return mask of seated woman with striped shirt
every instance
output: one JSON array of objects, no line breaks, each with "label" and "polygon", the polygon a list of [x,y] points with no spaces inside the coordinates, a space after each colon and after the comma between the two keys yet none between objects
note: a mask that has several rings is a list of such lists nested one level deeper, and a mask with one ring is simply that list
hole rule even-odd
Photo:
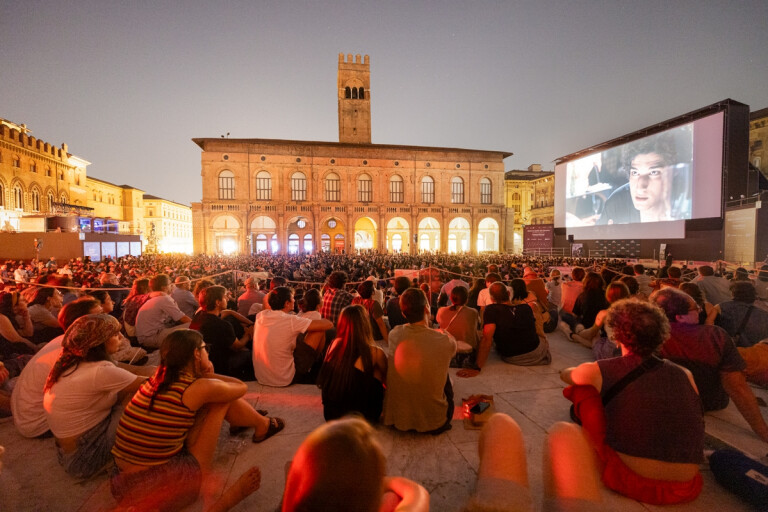
[{"label": "seated woman with striped shirt", "polygon": [[[164,340],[161,349],[161,363],[156,374],[137,391],[120,420],[113,452],[116,466],[111,476],[111,490],[121,507],[134,507],[138,510],[179,510],[196,501],[200,490],[202,478],[209,475],[222,423],[225,419],[231,426],[231,431],[239,427],[255,427],[253,442],[261,442],[283,429],[284,423],[280,418],[268,418],[256,411],[242,398],[247,390],[247,385],[235,378],[214,374],[202,336],[196,331],[185,329],[172,332]],[[257,489],[261,483],[259,467],[254,467],[244,473],[234,485],[224,492],[210,510],[227,510]]]}]

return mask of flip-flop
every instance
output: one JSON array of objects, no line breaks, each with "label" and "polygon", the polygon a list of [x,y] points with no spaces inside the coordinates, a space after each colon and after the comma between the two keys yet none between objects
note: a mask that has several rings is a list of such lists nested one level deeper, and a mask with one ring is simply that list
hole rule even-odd
[{"label": "flip-flop", "polygon": [[258,437],[254,434],[252,441],[255,443],[260,443],[273,436],[285,428],[285,423],[283,419],[275,417],[271,417],[273,418],[269,418],[269,426],[267,431],[262,437]]}]

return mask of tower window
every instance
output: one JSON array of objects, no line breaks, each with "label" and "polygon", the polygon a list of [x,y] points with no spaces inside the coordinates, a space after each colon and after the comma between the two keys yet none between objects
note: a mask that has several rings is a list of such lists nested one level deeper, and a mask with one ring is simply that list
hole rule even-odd
[{"label": "tower window", "polygon": [[350,99],[351,97],[351,89],[350,87],[346,87],[345,90],[345,97],[346,99]]},{"label": "tower window", "polygon": [[364,88],[362,87],[359,88],[359,94],[358,92],[359,99],[365,99],[365,95]]},{"label": "tower window", "polygon": [[356,88],[352,88],[352,99],[358,99],[358,89]]}]

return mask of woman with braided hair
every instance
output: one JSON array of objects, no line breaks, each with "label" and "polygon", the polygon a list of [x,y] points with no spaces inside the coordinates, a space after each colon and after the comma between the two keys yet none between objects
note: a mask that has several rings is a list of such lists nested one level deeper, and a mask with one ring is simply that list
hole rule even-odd
[{"label": "woman with braided hair", "polygon": [[55,437],[59,462],[70,475],[80,478],[92,476],[109,461],[118,421],[125,403],[139,387],[144,379],[116,366],[110,357],[119,347],[120,324],[114,317],[104,314],[91,314],[78,319],[67,329],[62,342],[62,352],[49,375],[44,390],[44,406],[49,427]]},{"label": "woman with braided hair", "polygon": [[[282,430],[285,426],[283,419],[266,417],[266,411],[256,411],[243,397],[248,388],[243,382],[231,377],[215,374],[213,365],[208,358],[208,348],[198,331],[184,329],[171,332],[161,344],[161,363],[153,377],[141,386],[127,406],[120,420],[112,453],[115,458],[115,467],[111,475],[111,490],[121,507],[143,510],[179,510],[196,501],[204,478],[210,477],[221,426],[225,419],[230,425],[230,433],[254,427],[253,442],[260,443]],[[261,474],[258,467],[251,467],[207,511],[226,511],[259,487]]]}]

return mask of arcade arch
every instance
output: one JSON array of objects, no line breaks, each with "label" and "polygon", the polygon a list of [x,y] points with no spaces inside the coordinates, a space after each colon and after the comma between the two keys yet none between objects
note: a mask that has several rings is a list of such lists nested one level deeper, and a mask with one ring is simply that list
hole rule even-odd
[{"label": "arcade arch", "polygon": [[470,252],[470,223],[464,217],[457,217],[450,221],[448,229],[448,253]]},{"label": "arcade arch", "polygon": [[252,249],[254,253],[275,252],[275,250],[270,251],[270,243],[269,243],[273,236],[276,236],[277,227],[275,221],[271,218],[267,216],[257,216],[252,221],[250,227],[250,232],[252,239]]},{"label": "arcade arch", "polygon": [[410,245],[410,227],[408,222],[402,217],[393,217],[387,224],[386,243],[386,250],[394,252],[408,252]]},{"label": "arcade arch", "polygon": [[239,239],[238,235],[240,230],[240,223],[237,218],[231,215],[220,215],[213,220],[211,227],[214,240],[214,246],[217,252],[225,254],[230,254],[237,253],[240,249]]},{"label": "arcade arch", "polygon": [[487,217],[479,221],[477,236],[477,252],[490,251],[499,251],[499,225],[493,218]]},{"label": "arcade arch", "polygon": [[431,217],[425,217],[418,223],[418,251],[440,251],[440,225],[438,221]]},{"label": "arcade arch", "polygon": [[362,250],[371,250],[377,248],[377,227],[375,222],[369,217],[361,217],[355,222],[354,231],[354,249],[359,251]]},{"label": "arcade arch", "polygon": [[340,253],[345,250],[346,244],[345,234],[346,226],[341,220],[335,217],[330,217],[321,224],[321,251]]}]

